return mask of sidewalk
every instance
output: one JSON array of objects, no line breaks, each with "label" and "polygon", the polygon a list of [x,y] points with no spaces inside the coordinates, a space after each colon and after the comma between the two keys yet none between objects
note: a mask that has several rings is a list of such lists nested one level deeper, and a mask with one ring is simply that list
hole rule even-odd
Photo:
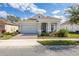
[{"label": "sidewalk", "polygon": [[9,46],[7,47],[12,46],[17,46],[15,47],[20,46],[18,47],[23,46],[35,46],[42,45],[38,43],[37,40],[33,39],[35,40],[31,39],[24,40],[26,39],[22,39],[18,40],[20,39],[13,40],[9,39],[11,40],[0,40],[0,47],[2,47]]}]

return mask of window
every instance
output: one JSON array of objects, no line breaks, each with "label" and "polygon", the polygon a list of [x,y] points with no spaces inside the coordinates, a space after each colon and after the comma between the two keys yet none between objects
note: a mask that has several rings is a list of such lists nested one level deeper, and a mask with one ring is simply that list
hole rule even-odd
[{"label": "window", "polygon": [[52,24],[51,24],[51,31],[52,33],[54,29],[54,25]]},{"label": "window", "polygon": [[40,16],[37,17],[40,18]]}]

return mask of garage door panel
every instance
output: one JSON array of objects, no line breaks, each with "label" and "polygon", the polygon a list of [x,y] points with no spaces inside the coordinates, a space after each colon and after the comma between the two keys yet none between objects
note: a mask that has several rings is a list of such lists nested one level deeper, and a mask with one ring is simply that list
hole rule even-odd
[{"label": "garage door panel", "polygon": [[37,29],[36,24],[25,24],[23,25],[22,25],[21,29],[21,33],[37,33]]}]

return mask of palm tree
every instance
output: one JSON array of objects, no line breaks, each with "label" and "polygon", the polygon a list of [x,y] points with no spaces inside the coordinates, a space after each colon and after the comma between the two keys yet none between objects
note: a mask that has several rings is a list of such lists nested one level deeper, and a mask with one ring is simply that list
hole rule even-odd
[{"label": "palm tree", "polygon": [[73,6],[71,6],[67,11],[67,12],[69,15],[69,22],[72,24],[79,24],[79,6],[77,5]]}]

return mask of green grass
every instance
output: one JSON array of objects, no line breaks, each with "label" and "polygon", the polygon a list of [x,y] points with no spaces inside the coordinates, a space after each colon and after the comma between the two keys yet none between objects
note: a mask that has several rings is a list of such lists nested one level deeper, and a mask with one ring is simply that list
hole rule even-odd
[{"label": "green grass", "polygon": [[7,33],[7,32],[3,34],[0,34],[0,40],[6,40],[11,38],[17,34],[13,33]]},{"label": "green grass", "polygon": [[79,41],[75,41],[67,40],[46,40],[42,41],[37,41],[43,45],[79,45]]},{"label": "green grass", "polygon": [[4,36],[0,38],[1,40],[5,40],[9,39],[13,37],[12,35],[2,35]]},{"label": "green grass", "polygon": [[49,39],[60,38],[79,38],[79,34],[73,33],[68,33],[68,36],[66,37],[57,37],[53,36],[55,37],[51,36],[39,36],[38,39]]},{"label": "green grass", "polygon": [[68,36],[70,38],[79,38],[79,34],[71,33],[69,33]]}]

